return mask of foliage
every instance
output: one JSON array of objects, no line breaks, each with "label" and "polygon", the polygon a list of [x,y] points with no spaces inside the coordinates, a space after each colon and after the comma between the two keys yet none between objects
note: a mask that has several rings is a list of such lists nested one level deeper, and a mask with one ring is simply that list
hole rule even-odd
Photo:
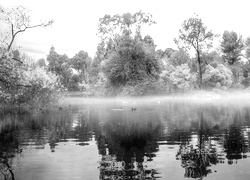
[{"label": "foliage", "polygon": [[73,75],[72,69],[70,67],[70,59],[66,56],[68,55],[61,55],[56,52],[54,47],[52,46],[50,50],[48,57],[47,55],[48,67],[48,71],[52,72],[53,73],[57,76],[59,77],[60,84],[62,89],[68,89],[70,81],[70,80]]},{"label": "foliage", "polygon": [[244,46],[242,41],[242,37],[237,35],[237,33],[233,31],[229,32],[230,31],[224,31],[222,38],[223,39],[221,43],[221,45],[223,56],[222,56],[225,60],[227,62],[231,65],[240,60],[241,52],[242,51]]},{"label": "foliage", "polygon": [[249,61],[247,62],[246,63],[242,65],[243,75],[244,78],[246,78],[250,77],[249,75],[250,69],[250,62]]},{"label": "foliage", "polygon": [[248,77],[246,78],[244,78],[241,83],[245,88],[246,86],[246,88],[250,86],[250,78]]},{"label": "foliage", "polygon": [[48,72],[43,68],[38,67],[34,69],[33,64],[27,56],[20,56],[22,60],[22,63],[12,60],[13,54],[6,51],[1,53],[0,62],[1,60],[0,72],[2,75],[0,81],[1,81],[0,86],[0,97],[1,101],[0,105],[5,106],[9,105],[13,106],[18,105],[29,105],[33,107],[41,108],[46,106],[50,102],[55,101],[57,96],[54,96],[54,93],[57,87],[57,77]]},{"label": "foliage", "polygon": [[170,58],[173,53],[177,51],[171,48],[166,48],[164,51],[160,49],[157,50],[156,53],[158,59],[161,59],[165,57]]},{"label": "foliage", "polygon": [[171,83],[173,86],[174,90],[189,90],[193,88],[193,83],[195,82],[196,78],[196,76],[191,74],[190,69],[188,65],[189,64],[182,64],[178,66],[177,65],[173,72],[170,73],[169,79]]},{"label": "foliage", "polygon": [[217,53],[219,52],[214,51],[207,53],[203,53],[202,56],[202,60],[204,64],[204,65],[208,65],[208,64],[215,68],[216,68],[218,64],[222,64],[224,63],[223,58]]},{"label": "foliage", "polygon": [[[215,68],[216,68],[218,64],[224,64],[224,61],[222,57],[217,53],[219,52],[213,51],[209,52],[202,53],[201,58],[201,70],[202,74],[204,74],[206,69],[207,64],[208,65],[210,65]],[[199,68],[198,66],[197,68],[197,63],[195,63],[195,62],[197,58],[198,57],[194,58],[190,61],[189,66],[190,66],[191,72],[197,72]]]},{"label": "foliage", "polygon": [[81,81],[85,81],[85,84],[88,80],[88,70],[90,66],[91,62],[92,61],[87,52],[85,52],[81,50],[81,51],[78,52],[70,61],[70,63],[72,67],[73,68],[77,70],[79,74],[79,80],[77,81],[83,82]]},{"label": "foliage", "polygon": [[141,11],[138,12],[134,14],[129,13],[125,13],[121,15],[116,14],[115,16],[106,15],[102,18],[100,18],[98,27],[98,33],[102,40],[103,43],[104,41],[106,45],[109,45],[109,42],[115,39],[116,35],[122,35],[124,34],[131,35],[133,34],[134,36],[141,33],[141,27],[146,24],[151,25],[151,24],[155,24],[156,22],[152,20],[152,15]]},{"label": "foliage", "polygon": [[89,78],[88,76],[89,80],[90,85],[91,84],[95,84],[98,80],[98,73],[99,73],[101,68],[100,65],[101,67],[100,63],[101,64],[98,59],[99,58],[95,57],[92,62],[89,69]]},{"label": "foliage", "polygon": [[105,73],[99,73],[98,75],[98,79],[97,83],[96,83],[92,86],[92,90],[93,90],[95,95],[98,96],[103,96],[107,95],[107,87],[108,83],[107,83],[108,81],[105,75],[103,74]]},{"label": "foliage", "polygon": [[169,62],[173,65],[175,66],[179,66],[186,63],[189,63],[190,59],[189,55],[182,49],[178,50],[180,51],[176,51],[171,54],[169,58]]},{"label": "foliage", "polygon": [[21,63],[12,59],[13,58],[13,54],[9,52],[7,52],[4,48],[0,48],[0,93],[1,102],[3,103],[12,102],[13,100],[13,96],[17,93],[19,89],[22,85],[18,83],[21,81],[20,72],[21,74]]},{"label": "foliage", "polygon": [[248,37],[245,42],[245,49],[246,53],[245,51],[245,57],[249,59],[250,57],[250,37]]},{"label": "foliage", "polygon": [[107,78],[113,86],[118,86],[122,85],[124,86],[129,82],[138,82],[145,79],[149,78],[153,78],[157,79],[159,72],[159,65],[155,55],[154,47],[149,44],[137,39],[132,38],[127,35],[118,37],[116,40],[117,44],[117,51],[113,52],[109,59],[105,60],[103,67],[105,75],[107,76]]},{"label": "foliage", "polygon": [[20,33],[24,32],[28,29],[39,27],[46,27],[52,24],[53,21],[44,22],[36,25],[30,25],[31,19],[28,13],[28,10],[21,6],[18,6],[10,8],[0,8],[0,22],[3,27],[1,30],[1,34],[0,39],[1,43],[0,50],[0,106],[11,106],[12,108],[17,105],[29,105],[33,106],[40,108],[51,102],[56,99],[56,96],[52,95],[56,89],[56,76],[52,75],[51,73],[47,73],[45,69],[36,66],[32,59],[25,54],[21,55],[20,54],[19,50],[12,50],[12,46],[16,37]]},{"label": "foliage", "polygon": [[202,85],[202,67],[201,56],[202,52],[212,47],[213,38],[217,36],[218,35],[213,34],[212,31],[207,31],[207,27],[205,26],[204,25],[201,19],[197,17],[194,17],[184,21],[182,25],[182,29],[179,30],[179,35],[178,39],[174,39],[179,48],[185,48],[189,49],[190,47],[194,48],[194,49],[196,53],[199,70],[200,88]]},{"label": "foliage", "polygon": [[22,73],[22,78],[23,84],[27,84],[25,85],[30,87],[28,88],[24,88],[17,98],[17,102],[21,103],[24,102],[29,105],[39,107],[39,108],[44,107],[48,105],[48,102],[53,102],[56,100],[57,96],[54,91],[58,88],[57,77],[58,76],[56,76],[50,72],[47,72],[44,68],[36,67],[35,69],[31,68],[28,65],[28,69],[25,69]]},{"label": "foliage", "polygon": [[218,88],[223,86],[228,87],[229,87],[232,85],[233,81],[233,76],[232,72],[229,68],[222,64],[218,64],[216,68],[212,67],[211,65],[207,65],[206,68],[206,70],[204,76],[204,80],[203,78],[205,85],[206,83],[206,87],[211,88],[217,87]]},{"label": "foliage", "polygon": [[67,86],[67,90],[70,91],[79,91],[80,89],[79,85],[80,81],[80,77],[77,75],[75,74],[71,76],[69,80],[69,82]]},{"label": "foliage", "polygon": [[37,64],[38,67],[42,68],[46,68],[47,67],[46,62],[44,58],[42,58],[38,60],[36,64]]},{"label": "foliage", "polygon": [[160,80],[156,80],[153,78],[149,79],[147,79],[140,81],[137,83],[129,83],[123,88],[119,94],[119,95],[124,96],[136,96],[153,95],[161,95],[165,93],[166,92],[166,88],[165,87]]},{"label": "foliage", "polygon": [[195,88],[196,75],[195,73],[191,73],[191,71],[187,63],[183,64],[179,65],[181,66],[176,66],[176,67],[170,64],[168,64],[166,69],[160,73],[160,79],[161,83],[165,86],[165,93],[180,92],[190,90],[194,88]]},{"label": "foliage", "polygon": [[[142,26],[147,25],[155,24],[155,23],[152,19],[152,15],[140,11],[138,12],[133,14],[129,13],[125,13],[121,15],[117,14],[113,16],[107,15],[106,15],[102,18],[99,19],[98,30],[98,34],[101,38],[101,42],[99,44],[97,48],[96,59],[99,63],[103,60],[108,59],[111,54],[115,51],[117,50],[117,41],[116,41],[119,36],[127,35],[132,37],[136,37],[142,40],[141,35],[141,30]],[[145,36],[144,38],[144,42],[149,43],[154,43],[152,38],[149,36]]]},{"label": "foliage", "polygon": [[156,24],[152,19],[152,15],[144,13],[140,11],[134,14],[128,13],[120,15],[113,15],[115,16],[106,15],[99,20],[99,29],[98,33],[101,38],[101,42],[98,46],[98,49],[94,63],[92,67],[91,73],[99,74],[100,71],[103,71],[107,79],[107,86],[106,84],[108,94],[119,94],[124,88],[130,84],[135,84],[140,83],[149,79],[154,79],[157,81],[160,70],[158,61],[156,55],[155,50],[155,46],[153,38],[148,35],[142,38],[141,34],[141,30],[142,26],[147,25]]}]

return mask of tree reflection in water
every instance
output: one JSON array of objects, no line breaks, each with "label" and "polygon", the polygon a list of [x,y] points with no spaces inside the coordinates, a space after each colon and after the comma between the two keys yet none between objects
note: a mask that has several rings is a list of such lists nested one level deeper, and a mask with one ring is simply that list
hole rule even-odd
[{"label": "tree reflection in water", "polygon": [[0,179],[7,180],[15,180],[14,175],[12,171],[12,169],[9,162],[10,159],[13,158],[15,153],[20,152],[20,150],[18,150],[18,144],[17,140],[15,136],[15,131],[17,127],[13,122],[14,121],[10,121],[10,118],[13,118],[8,116],[6,118],[1,121],[0,128],[1,128],[0,131]]},{"label": "tree reflection in water", "polygon": [[[201,179],[207,175],[213,172],[208,168],[212,165],[216,165],[218,163],[224,163],[225,159],[227,159],[228,164],[238,163],[237,162],[238,159],[247,158],[246,152],[249,152],[249,147],[248,143],[249,139],[249,130],[247,130],[249,126],[249,118],[244,116],[248,115],[249,110],[241,112],[232,112],[232,115],[228,110],[227,112],[230,116],[226,119],[229,125],[224,124],[223,127],[219,127],[217,124],[213,126],[212,124],[217,121],[216,123],[225,122],[218,118],[223,118],[223,115],[216,117],[219,119],[212,119],[210,125],[207,121],[211,120],[211,115],[208,110],[204,111],[201,108],[198,112],[198,116],[199,122],[197,126],[194,130],[193,134],[197,134],[197,140],[196,144],[191,144],[190,142],[180,145],[180,148],[177,153],[177,159],[181,160],[182,165],[185,169],[185,177],[196,178]],[[221,145],[221,148],[212,143],[212,139],[216,143]]]},{"label": "tree reflection in water", "polygon": [[234,159],[236,164],[237,162],[237,160],[240,159],[245,158],[247,157],[246,153],[248,152],[248,146],[246,145],[247,137],[245,140],[241,124],[237,123],[240,122],[242,118],[239,113],[236,113],[234,116],[234,120],[232,126],[231,124],[228,130],[226,130],[225,137],[224,148],[225,146],[226,157],[228,160],[228,164],[232,164],[235,162],[233,161]]},{"label": "tree reflection in water", "polygon": [[182,166],[184,169],[185,167],[185,172],[184,176],[190,178],[197,178],[201,179],[206,176],[213,171],[207,167],[210,167],[212,163],[213,164],[217,164],[219,162],[217,154],[215,148],[212,148],[212,145],[210,140],[209,139],[209,131],[204,123],[204,117],[203,112],[199,112],[199,117],[200,121],[199,126],[198,125],[199,130],[197,134],[198,138],[197,144],[194,146],[189,144],[185,145],[180,145],[180,148],[177,153],[176,157],[181,160]]},{"label": "tree reflection in water", "polygon": [[136,179],[141,180],[146,179],[150,179],[152,180],[157,178],[157,171],[148,167],[145,163],[148,161],[152,161],[155,154],[158,150],[158,145],[156,140],[158,136],[160,125],[149,122],[142,124],[138,124],[135,122],[129,121],[129,126],[126,122],[117,120],[118,121],[112,121],[104,127],[104,132],[105,136],[100,135],[97,141],[98,143],[99,151],[103,157],[99,163],[100,175],[100,180],[111,179]]},{"label": "tree reflection in water", "polygon": [[[69,144],[73,141],[79,146],[91,145],[91,141],[96,142],[98,151],[101,156],[100,160],[98,164],[99,170],[95,171],[96,175],[101,179],[155,179],[166,174],[167,170],[156,164],[161,156],[163,150],[157,154],[161,146],[170,147],[165,154],[172,154],[173,162],[177,154],[177,159],[181,161],[182,166],[185,170],[184,177],[201,179],[209,174],[217,163],[224,163],[226,158],[229,165],[237,162],[238,159],[246,158],[249,153],[250,117],[249,115],[250,109],[238,110],[233,111],[229,108],[220,107],[202,107],[176,106],[166,106],[159,110],[153,111],[151,107],[143,112],[143,107],[134,112],[128,111],[109,111],[105,108],[101,109],[89,107],[85,107],[70,108],[44,114],[30,115],[6,115],[0,118],[0,179],[14,179],[13,171],[18,176],[18,163],[20,157],[20,163],[25,154],[28,156],[30,151],[34,150],[40,152],[45,152],[49,144],[50,151],[59,154],[62,147]],[[170,165],[168,159],[164,163],[179,170],[177,166]],[[181,173],[184,170],[179,165]],[[178,148],[178,153],[176,154],[175,148]],[[227,168],[226,163],[222,168]]]}]

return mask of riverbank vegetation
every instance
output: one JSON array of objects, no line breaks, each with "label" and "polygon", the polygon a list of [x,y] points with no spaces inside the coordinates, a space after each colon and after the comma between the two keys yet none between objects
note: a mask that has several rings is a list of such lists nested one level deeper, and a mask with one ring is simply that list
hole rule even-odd
[{"label": "riverbank vegetation", "polygon": [[[227,30],[221,35],[216,34],[207,28],[201,19],[196,15],[183,21],[180,25],[179,36],[174,39],[178,49],[174,49],[170,47],[166,47],[166,49],[157,49],[157,45],[154,40],[150,35],[143,35],[142,28],[156,24],[151,15],[143,12],[118,14],[113,16],[107,15],[99,19],[98,30],[98,35],[100,39],[95,56],[91,58],[88,53],[82,50],[77,53],[71,58],[64,54],[58,54],[55,47],[51,47],[46,58],[35,60],[13,45],[16,37],[21,33],[26,33],[26,30],[39,27],[47,27],[54,23],[50,21],[35,25],[31,25],[29,16],[25,8],[20,6],[12,8],[6,8],[0,7],[1,19],[2,29],[1,27],[0,68],[0,106],[42,108],[51,102],[55,102],[60,91],[63,95],[72,94],[72,93],[78,96],[134,96],[157,95],[166,95],[174,93],[181,93],[199,90],[223,91],[234,89],[247,89],[250,85],[250,76],[249,78],[250,66],[249,62],[250,54],[250,38],[245,39],[236,32]],[[213,47],[213,42],[215,38],[221,38],[221,43],[219,47]]]},{"label": "riverbank vegetation", "polygon": [[46,27],[52,24],[54,21],[50,21],[35,25],[31,25],[29,16],[26,9],[21,6],[10,8],[0,8],[1,19],[1,35],[0,58],[0,111],[19,110],[24,108],[37,109],[41,109],[43,108],[56,99],[55,92],[57,85],[57,77],[53,74],[44,68],[39,66],[39,64],[34,62],[34,60],[24,53],[22,53],[16,48],[13,45],[16,38],[19,34],[24,32],[28,29],[39,27]]},{"label": "riverbank vegetation", "polygon": [[[150,35],[142,36],[142,29],[147,26],[156,24],[151,15],[140,11],[134,14],[128,13],[117,15],[106,15],[99,20],[99,25],[98,34],[100,38],[100,43],[98,44],[96,54],[93,59],[89,57],[87,52],[81,51],[72,58],[69,58],[65,55],[56,54],[55,47],[52,47],[46,60],[48,70],[59,76],[61,86],[67,93],[64,94],[80,96],[134,96],[157,95],[166,95],[174,93],[182,93],[199,90],[220,91],[245,89],[249,88],[250,82],[249,74],[250,68],[249,60],[250,38],[244,39],[240,35],[235,32],[226,30],[222,35],[215,34],[205,26],[202,20],[196,15],[184,21],[180,27],[179,36],[174,39],[178,48],[179,49],[167,48],[165,50],[159,49]],[[222,38],[221,43],[219,47],[213,47],[213,41],[217,38]]]}]

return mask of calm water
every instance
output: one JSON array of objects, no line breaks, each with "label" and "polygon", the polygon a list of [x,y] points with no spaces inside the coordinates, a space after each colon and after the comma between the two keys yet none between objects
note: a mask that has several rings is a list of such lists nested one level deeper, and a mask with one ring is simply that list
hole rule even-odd
[{"label": "calm water", "polygon": [[13,115],[9,114],[0,117],[0,179],[33,180],[55,180],[84,179],[88,180],[123,179],[210,179],[222,180],[249,179],[250,173],[249,169],[250,163],[249,143],[250,139],[250,104],[232,101],[223,103],[219,100],[197,102],[193,101],[169,100],[161,98],[153,98],[146,100],[131,99],[127,100],[114,99],[110,100],[104,99],[100,100],[90,99],[67,98],[61,108],[56,108],[48,112],[32,114]]}]

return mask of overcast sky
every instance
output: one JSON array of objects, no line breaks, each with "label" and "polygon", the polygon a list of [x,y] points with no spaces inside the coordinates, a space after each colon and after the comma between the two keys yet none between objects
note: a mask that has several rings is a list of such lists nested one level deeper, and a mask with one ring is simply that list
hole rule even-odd
[{"label": "overcast sky", "polygon": [[[100,40],[96,35],[98,28],[98,20],[106,14],[112,15],[117,14],[122,14],[128,12],[134,13],[141,10],[147,13],[151,13],[157,24],[153,25],[146,29],[144,35],[148,34],[153,38],[158,49],[165,49],[170,47],[176,49],[173,39],[178,36],[178,31],[181,27],[181,23],[190,17],[195,13],[201,18],[206,26],[215,33],[219,34],[223,34],[224,30],[234,31],[240,34],[245,38],[250,36],[249,13],[250,15],[248,0],[238,0],[236,1],[228,0],[153,0],[149,1],[145,0],[124,0],[122,1],[116,0],[42,0],[1,0],[0,5],[7,7],[17,5],[22,5],[31,10],[30,14],[32,19],[32,24],[37,24],[42,20],[55,20],[54,24],[46,29],[42,28],[30,29],[26,32],[19,35],[15,45],[21,46],[21,50],[26,52],[36,59],[41,58],[46,58],[52,44],[59,54],[66,54],[71,57],[81,50],[87,51],[92,58],[95,54],[97,45]],[[219,41],[221,37],[216,40]]]}]

